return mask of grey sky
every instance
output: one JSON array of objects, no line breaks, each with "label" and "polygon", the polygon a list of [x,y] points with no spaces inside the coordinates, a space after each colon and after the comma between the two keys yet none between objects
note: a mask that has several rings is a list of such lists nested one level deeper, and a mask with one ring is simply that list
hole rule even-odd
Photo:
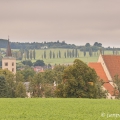
[{"label": "grey sky", "polygon": [[12,41],[27,42],[32,42],[37,41],[35,42],[53,41],[57,41],[57,40],[61,41],[65,40],[67,43],[71,43],[79,45],[82,45],[88,42],[92,44],[96,41],[102,43],[104,47],[105,46],[109,46],[109,44],[112,48],[113,46],[120,47],[119,41],[120,39],[120,0],[0,0],[0,38],[6,39],[8,35],[10,36],[10,40]]}]

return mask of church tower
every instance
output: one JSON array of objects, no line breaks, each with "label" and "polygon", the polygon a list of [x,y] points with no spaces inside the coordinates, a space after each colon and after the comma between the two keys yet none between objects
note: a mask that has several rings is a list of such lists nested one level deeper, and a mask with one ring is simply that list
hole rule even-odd
[{"label": "church tower", "polygon": [[9,38],[8,39],[8,43],[6,52],[6,56],[2,59],[2,69],[7,69],[15,74],[16,72],[16,58],[12,57],[12,54],[10,45]]}]

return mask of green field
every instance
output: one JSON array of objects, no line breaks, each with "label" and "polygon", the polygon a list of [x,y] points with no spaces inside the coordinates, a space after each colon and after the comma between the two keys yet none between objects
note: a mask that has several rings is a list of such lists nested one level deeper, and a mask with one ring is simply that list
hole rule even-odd
[{"label": "green field", "polygon": [[[77,58],[66,58],[65,59],[64,54],[68,49],[63,49],[57,48],[55,49],[42,49],[36,50],[36,60],[32,59],[32,62],[36,62],[35,61],[40,59],[41,61],[42,57],[43,54],[45,50],[46,52],[46,59],[43,58],[44,62],[47,64],[53,64],[51,65],[58,64],[69,64],[73,63],[73,61]],[[79,59],[85,62],[86,63],[93,62],[97,62],[99,55],[100,54],[98,50],[98,52],[93,52],[93,56],[91,57],[90,57],[88,52],[86,52],[86,56],[84,58],[83,52],[81,52],[78,48]],[[61,52],[61,58],[54,57],[56,58],[54,59],[52,58],[51,60],[49,57],[50,50],[55,53],[56,56],[59,51]],[[104,51],[104,54],[107,55],[111,54],[112,56],[113,52],[114,51]],[[11,49],[14,51],[18,51],[18,49]],[[69,49],[69,51],[72,51],[72,49]],[[20,62],[19,60],[16,62]],[[120,51],[117,52],[120,53]],[[24,57],[23,60],[25,60]]]},{"label": "green field", "polygon": [[27,98],[23,99],[18,98],[14,99],[10,98],[6,99],[2,98],[1,100],[0,98],[0,120],[115,120],[120,119],[120,108],[119,106],[120,102],[119,100],[115,100],[97,99],[87,99],[69,98],[71,99],[65,98],[66,99],[58,98],[37,98],[29,99]]}]

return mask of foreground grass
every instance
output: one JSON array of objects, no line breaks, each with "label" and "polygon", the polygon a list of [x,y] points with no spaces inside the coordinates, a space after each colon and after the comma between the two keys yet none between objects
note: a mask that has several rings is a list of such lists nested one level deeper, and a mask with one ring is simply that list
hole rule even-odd
[{"label": "foreground grass", "polygon": [[[59,99],[55,98],[45,99],[36,98],[32,99],[27,99],[27,98],[25,99],[0,99],[0,120],[42,120],[104,120],[108,119],[109,120],[120,119],[120,107],[119,108],[120,101],[118,100],[109,100],[101,99],[103,100],[89,99],[77,99],[73,98],[69,99]],[[110,117],[111,114],[119,114],[117,117],[113,116]]]}]

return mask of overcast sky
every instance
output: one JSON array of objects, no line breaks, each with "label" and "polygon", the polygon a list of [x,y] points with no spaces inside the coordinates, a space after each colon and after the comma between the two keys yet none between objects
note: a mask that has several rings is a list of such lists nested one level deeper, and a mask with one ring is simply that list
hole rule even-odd
[{"label": "overcast sky", "polygon": [[100,42],[104,45],[102,46],[120,47],[120,0],[0,0],[0,38],[7,39],[9,34],[10,38],[10,41],[15,42],[13,41],[26,42],[36,42],[53,41],[57,41],[57,40],[61,41],[65,40],[68,43],[79,45],[83,45],[87,42],[91,43],[91,46],[95,41]]}]

